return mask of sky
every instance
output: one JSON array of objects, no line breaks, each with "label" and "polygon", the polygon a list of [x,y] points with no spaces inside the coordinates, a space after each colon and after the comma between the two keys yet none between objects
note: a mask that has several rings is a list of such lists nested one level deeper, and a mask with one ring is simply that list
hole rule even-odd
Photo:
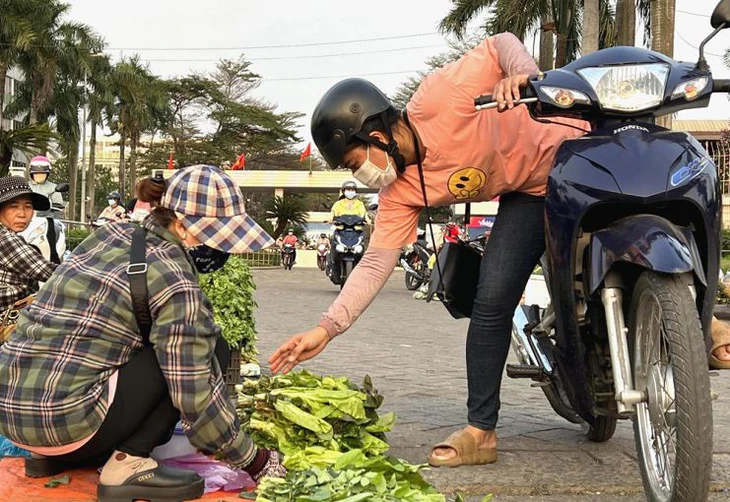
[{"label": "sky", "polygon": [[[426,68],[425,59],[447,50],[447,41],[437,30],[438,23],[450,9],[451,0],[369,0],[365,2],[338,0],[127,0],[118,3],[106,0],[65,0],[72,5],[70,18],[88,24],[104,37],[108,45],[107,53],[116,59],[138,53],[155,74],[165,77],[185,75],[193,71],[211,71],[220,58],[234,59],[242,54],[253,63],[252,68],[263,80],[255,95],[278,105],[280,111],[297,111],[305,114],[299,130],[303,146],[311,139],[308,126],[311,111],[327,89],[345,77],[363,77],[372,81],[387,93],[392,93],[407,78]],[[700,42],[710,32],[709,17],[716,4],[715,0],[676,0],[677,18],[675,37],[675,59],[696,62]],[[730,29],[721,33],[706,46],[706,56],[716,78],[730,78],[730,70],[723,64],[722,55],[730,45]],[[709,108],[681,112],[679,118],[730,119],[730,103],[724,95],[714,95]],[[532,50],[532,40],[527,40],[526,45]]]}]

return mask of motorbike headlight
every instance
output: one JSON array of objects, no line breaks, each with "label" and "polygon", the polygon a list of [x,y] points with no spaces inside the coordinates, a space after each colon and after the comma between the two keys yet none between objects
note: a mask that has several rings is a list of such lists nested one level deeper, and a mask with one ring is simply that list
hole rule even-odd
[{"label": "motorbike headlight", "polygon": [[363,246],[358,244],[359,245],[354,246],[353,248],[353,252],[357,254],[359,254],[363,252],[364,250]]},{"label": "motorbike headlight", "polygon": [[341,244],[337,244],[336,246],[336,250],[341,253],[343,253],[347,251],[347,247],[345,245]]},{"label": "motorbike headlight", "polygon": [[682,83],[675,88],[672,94],[672,99],[683,97],[688,101],[695,100],[706,87],[709,81],[708,77],[704,76]]},{"label": "motorbike headlight", "polygon": [[578,74],[590,85],[596,94],[600,105],[602,109],[624,112],[635,112],[645,110],[659,105],[663,98],[670,69],[669,65],[664,63],[654,63],[652,64],[644,64],[586,68],[577,70]]},{"label": "motorbike headlight", "polygon": [[585,94],[575,90],[548,86],[540,87],[540,91],[552,101],[557,106],[563,108],[571,108],[575,103],[584,104],[590,104],[591,102],[590,98]]}]

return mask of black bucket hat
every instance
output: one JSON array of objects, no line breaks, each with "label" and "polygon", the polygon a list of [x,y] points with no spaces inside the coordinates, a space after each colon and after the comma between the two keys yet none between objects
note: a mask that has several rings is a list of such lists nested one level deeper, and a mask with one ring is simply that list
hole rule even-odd
[{"label": "black bucket hat", "polygon": [[40,211],[46,211],[50,209],[50,201],[46,196],[32,191],[29,186],[28,182],[24,178],[17,176],[8,176],[0,178],[0,205],[20,196],[27,195],[30,197],[34,209]]}]

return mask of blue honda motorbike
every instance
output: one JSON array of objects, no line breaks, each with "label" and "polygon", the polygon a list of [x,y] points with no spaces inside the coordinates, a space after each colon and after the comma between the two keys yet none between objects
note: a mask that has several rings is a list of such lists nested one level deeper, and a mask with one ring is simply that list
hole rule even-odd
[{"label": "blue honda motorbike", "polygon": [[[730,0],[722,0],[710,17],[714,32],[702,43],[698,63],[680,63],[653,51],[631,47],[616,47],[595,52],[564,67],[532,77],[520,100],[536,120],[560,123],[560,117],[581,118],[589,124],[585,136],[561,144],[549,178],[545,203],[546,253],[541,264],[552,301],[548,308],[518,306],[513,319],[513,346],[520,364],[507,366],[507,375],[536,381],[559,416],[583,426],[589,440],[606,441],[613,436],[617,420],[632,418],[638,461],[648,501],[696,501],[707,500],[712,458],[712,412],[707,353],[717,285],[720,253],[721,202],[716,165],[705,150],[691,135],[657,126],[655,118],[684,109],[706,107],[713,92],[730,93],[730,80],[714,80],[703,56],[704,45],[722,29],[730,27]],[[474,102],[479,109],[497,106],[490,96],[479,96]]]}]

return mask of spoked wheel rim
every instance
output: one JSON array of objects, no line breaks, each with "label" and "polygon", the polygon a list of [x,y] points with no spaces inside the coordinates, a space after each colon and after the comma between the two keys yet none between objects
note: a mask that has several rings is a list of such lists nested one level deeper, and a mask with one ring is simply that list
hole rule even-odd
[{"label": "spoked wheel rim", "polygon": [[670,502],[672,496],[675,480],[676,457],[677,449],[676,398],[674,379],[674,372],[670,357],[668,344],[661,315],[661,306],[657,297],[647,292],[639,306],[640,311],[636,318],[641,323],[637,325],[634,366],[635,388],[644,392],[646,397],[645,401],[636,405],[636,417],[645,471],[651,488],[657,500]]}]

